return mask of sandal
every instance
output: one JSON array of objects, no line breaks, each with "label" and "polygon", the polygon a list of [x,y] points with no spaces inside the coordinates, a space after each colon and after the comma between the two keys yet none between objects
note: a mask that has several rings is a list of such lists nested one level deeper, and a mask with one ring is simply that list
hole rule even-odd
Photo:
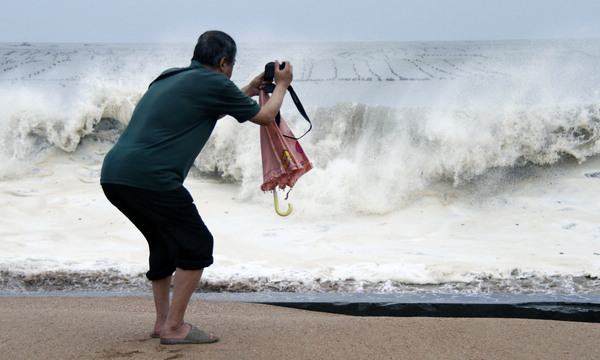
[{"label": "sandal", "polygon": [[165,345],[191,344],[197,344],[214,343],[218,341],[218,338],[213,336],[212,337],[205,332],[190,324],[185,323],[191,327],[190,333],[186,337],[185,339],[161,339],[160,344]]}]

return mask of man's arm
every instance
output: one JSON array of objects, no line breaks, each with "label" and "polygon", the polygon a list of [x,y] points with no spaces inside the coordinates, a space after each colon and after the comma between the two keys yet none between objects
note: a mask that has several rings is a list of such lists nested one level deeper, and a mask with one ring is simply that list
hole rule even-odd
[{"label": "man's arm", "polygon": [[[279,62],[275,61],[275,82],[276,86],[270,98],[267,102],[261,109],[257,115],[250,119],[251,122],[261,125],[269,125],[274,120],[282,105],[284,97],[289,86],[293,79],[293,67],[288,61],[283,70],[279,70]],[[264,86],[262,79],[263,74],[260,75],[252,80],[250,84],[242,89],[243,92],[250,96],[254,96],[258,94],[260,89]]]},{"label": "man's arm", "polygon": [[247,95],[251,97],[256,96],[258,95],[260,90],[264,88],[264,72],[257,76],[247,85],[241,88],[241,91]]}]

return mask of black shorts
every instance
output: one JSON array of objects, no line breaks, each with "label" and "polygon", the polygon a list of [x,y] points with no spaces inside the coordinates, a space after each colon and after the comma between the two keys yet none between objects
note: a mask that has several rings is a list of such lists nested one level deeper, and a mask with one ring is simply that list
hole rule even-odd
[{"label": "black shorts", "polygon": [[172,275],[177,268],[188,270],[199,270],[209,266],[213,263],[213,237],[201,218],[190,194],[183,186],[173,191],[155,191],[115,184],[103,184],[102,188],[109,201],[115,206],[142,232],[148,243],[150,251],[149,262],[149,270],[146,275],[149,280],[159,280]]}]

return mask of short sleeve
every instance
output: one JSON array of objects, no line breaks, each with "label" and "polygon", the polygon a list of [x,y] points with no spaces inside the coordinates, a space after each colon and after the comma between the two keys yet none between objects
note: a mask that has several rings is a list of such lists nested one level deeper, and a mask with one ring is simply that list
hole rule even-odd
[{"label": "short sleeve", "polygon": [[261,111],[261,106],[253,99],[244,93],[231,81],[227,78],[227,84],[222,89],[218,98],[219,108],[219,113],[229,115],[235,118],[239,123],[244,122],[256,116]]}]

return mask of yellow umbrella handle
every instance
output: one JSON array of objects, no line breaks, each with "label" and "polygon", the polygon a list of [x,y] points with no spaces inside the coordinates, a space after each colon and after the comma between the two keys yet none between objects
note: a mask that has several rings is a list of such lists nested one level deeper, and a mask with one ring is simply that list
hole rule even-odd
[{"label": "yellow umbrella handle", "polygon": [[287,211],[283,212],[279,209],[279,205],[278,198],[277,189],[275,188],[273,189],[274,199],[274,204],[275,210],[279,216],[287,216],[291,213],[293,208],[291,203],[288,203],[288,207]]}]

